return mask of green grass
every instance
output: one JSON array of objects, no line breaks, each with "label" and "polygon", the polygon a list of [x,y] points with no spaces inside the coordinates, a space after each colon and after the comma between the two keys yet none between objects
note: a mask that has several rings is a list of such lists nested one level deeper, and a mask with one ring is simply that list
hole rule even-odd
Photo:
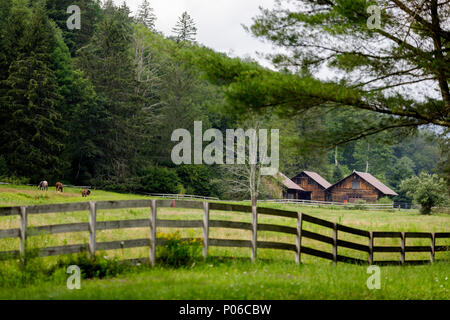
[{"label": "green grass", "polygon": [[[329,261],[302,254],[303,265],[298,266],[294,264],[295,253],[268,249],[258,249],[258,257],[265,260],[253,264],[234,259],[232,263],[221,263],[216,259],[186,269],[146,268],[127,273],[113,279],[83,280],[81,291],[69,291],[65,285],[66,274],[54,280],[42,281],[24,288],[0,288],[0,299],[313,299],[449,299],[449,281],[444,279],[450,276],[449,253],[436,252],[436,258],[447,261],[432,265],[399,267],[382,267],[382,289],[371,291],[366,288],[366,267],[341,264],[334,268]],[[373,231],[403,231],[448,232],[450,228],[450,215],[437,212],[430,216],[422,216],[416,211],[369,211],[307,207],[264,203],[263,206],[303,212],[307,214],[361,229]],[[0,190],[0,206],[9,206],[89,201],[141,199],[146,197],[95,190],[89,198],[81,198],[81,189],[65,188],[65,193],[58,193],[52,188],[48,191],[39,191],[32,187],[1,185]],[[66,212],[53,214],[30,215],[28,222],[30,226],[68,223],[89,222],[88,212]],[[51,235],[42,235],[30,238],[30,244],[37,247],[58,246],[67,244],[88,243],[88,232]],[[97,232],[97,242],[144,238],[148,238],[148,228],[127,229],[102,231]],[[98,221],[133,219],[145,219],[149,217],[149,209],[122,209],[118,210],[99,210],[97,214]],[[176,208],[158,208],[158,219],[202,219],[202,210]],[[225,239],[251,239],[250,231],[212,228],[209,237]],[[125,259],[148,257],[148,247],[104,252],[104,256]],[[224,248],[210,247],[210,256],[250,257],[250,248]],[[211,219],[252,222],[248,213],[211,211]],[[271,232],[258,232],[258,240],[295,243],[295,236]],[[259,222],[296,227],[296,219],[259,215]],[[20,220],[18,216],[0,217],[0,229],[18,228]],[[19,239],[0,239],[0,251],[19,249]],[[302,244],[330,253],[332,246],[304,238]],[[367,260],[367,253],[339,247],[339,254]],[[330,236],[332,230],[305,222],[304,229]],[[367,238],[339,232],[339,239],[367,244]],[[375,253],[375,260],[399,260],[400,253]],[[184,229],[180,231],[183,237],[202,237],[202,229]],[[429,259],[429,253],[406,253],[406,260]],[[400,239],[376,239],[375,245],[400,245]],[[407,239],[407,245],[429,245],[429,239]],[[54,264],[58,257],[50,257],[41,260],[47,266]],[[437,245],[449,244],[447,239],[439,239]],[[158,228],[158,232],[172,232],[174,229]],[[0,269],[7,266],[0,263]]]},{"label": "green grass", "polygon": [[450,299],[450,264],[437,264],[427,266],[403,267],[381,267],[381,288],[377,290],[368,290],[366,283],[369,276],[366,267],[340,264],[335,267],[324,264],[296,265],[291,262],[261,262],[253,263],[240,261],[232,262],[219,262],[215,260],[199,264],[191,268],[177,269],[170,269],[158,267],[125,274],[112,279],[81,280],[81,290],[68,290],[64,278],[57,282],[47,282],[25,288],[5,289],[0,290],[0,299],[150,299],[154,300],[163,299],[190,299],[194,300],[231,299],[245,300],[250,299],[284,299],[402,299]]},{"label": "green grass", "polygon": [[146,198],[144,196],[129,194],[123,194],[99,190],[92,190],[90,196],[86,198],[82,198],[81,193],[82,189],[65,187],[63,193],[57,192],[56,191],[54,186],[49,186],[48,191],[40,191],[36,189],[38,187],[10,185],[0,185],[0,207],[26,205],[34,205],[56,203],[64,203],[90,201],[126,200]]}]

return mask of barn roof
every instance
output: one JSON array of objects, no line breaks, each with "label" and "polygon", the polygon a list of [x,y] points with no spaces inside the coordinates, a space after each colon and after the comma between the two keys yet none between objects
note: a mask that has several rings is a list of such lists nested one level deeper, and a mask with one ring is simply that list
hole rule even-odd
[{"label": "barn roof", "polygon": [[369,173],[363,172],[359,172],[355,170],[354,169],[353,173],[341,180],[332,185],[329,189],[337,185],[341,182],[347,179],[353,175],[354,174],[358,175],[361,178],[371,185],[379,191],[384,194],[387,195],[397,196],[398,194],[394,191],[385,185],[380,181]]},{"label": "barn roof", "polygon": [[280,172],[277,173],[277,174],[281,179],[282,184],[287,188],[290,189],[302,191],[306,191],[306,190],[302,188],[286,176]]},{"label": "barn roof", "polygon": [[331,185],[331,183],[330,183],[317,173],[315,172],[307,171],[303,171],[303,172],[320,185],[324,188],[326,189],[330,187]]},{"label": "barn roof", "polygon": [[356,174],[366,181],[378,190],[384,194],[387,195],[397,196],[398,194],[394,191],[385,185],[380,181],[369,173],[363,172],[354,171],[355,175]]}]

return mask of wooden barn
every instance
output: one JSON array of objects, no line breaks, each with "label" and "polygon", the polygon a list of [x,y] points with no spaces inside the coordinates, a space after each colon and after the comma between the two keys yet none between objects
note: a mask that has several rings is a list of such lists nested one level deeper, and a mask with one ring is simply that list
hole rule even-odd
[{"label": "wooden barn", "polygon": [[354,171],[352,174],[331,186],[327,190],[327,201],[340,202],[346,202],[353,203],[359,200],[364,200],[369,203],[375,203],[380,198],[387,196],[397,196],[398,194],[385,185],[369,173]]},{"label": "wooden barn", "polygon": [[303,189],[286,176],[279,171],[277,174],[270,177],[272,179],[264,178],[263,182],[271,193],[270,198],[280,199],[281,198],[286,199],[309,200],[312,193]]},{"label": "wooden barn", "polygon": [[326,201],[326,190],[332,185],[317,173],[309,171],[303,171],[291,179],[293,181],[303,189],[307,191],[311,192],[309,200],[320,201]]},{"label": "wooden barn", "polygon": [[278,179],[281,183],[283,186],[283,198],[286,199],[308,200],[310,200],[311,196],[311,192],[305,190],[299,186],[286,176],[280,172],[278,172]]}]

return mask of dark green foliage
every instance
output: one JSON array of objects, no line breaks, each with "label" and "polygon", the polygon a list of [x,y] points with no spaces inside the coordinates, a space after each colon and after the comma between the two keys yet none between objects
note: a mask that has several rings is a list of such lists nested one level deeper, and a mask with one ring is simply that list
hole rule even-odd
[{"label": "dark green foliage", "polygon": [[[102,18],[102,13],[99,1],[95,0],[46,0],[46,6],[49,17],[54,21],[62,32],[63,37],[72,55],[76,55],[76,51],[86,45],[94,34],[95,26]],[[68,30],[67,26],[67,20],[70,16],[67,12],[67,8],[72,5],[77,5],[81,11],[81,29]]]},{"label": "dark green foliage", "polygon": [[338,166],[334,166],[333,170],[332,181],[331,179],[330,183],[335,183],[343,179],[349,175],[351,171],[347,168],[343,166],[339,165]]},{"label": "dark green foliage", "polygon": [[152,166],[142,171],[141,176],[141,181],[142,191],[150,193],[178,194],[181,190],[181,182],[175,170],[170,169],[162,167],[156,167]]},{"label": "dark green foliage", "polygon": [[99,99],[100,108],[97,108],[92,120],[97,121],[100,115],[103,119],[102,124],[91,129],[96,131],[96,135],[101,138],[101,142],[91,151],[95,153],[95,166],[94,171],[98,185],[118,184],[133,176],[142,164],[140,155],[142,151],[144,127],[142,111],[143,103],[135,90],[137,83],[135,79],[133,60],[129,53],[132,45],[132,21],[128,14],[127,8],[118,8],[106,3],[104,19],[99,23],[90,43],[79,52],[79,65],[85,72],[87,76],[92,82]]},{"label": "dark green foliage", "polygon": [[1,153],[5,155],[10,171],[20,176],[28,176],[37,180],[43,176],[52,177],[59,173],[63,164],[60,158],[64,146],[63,142],[66,132],[62,127],[61,106],[62,97],[59,93],[57,79],[51,62],[51,56],[56,46],[55,31],[42,8],[38,7],[32,10],[29,23],[25,31],[20,32],[22,37],[18,40],[19,46],[16,58],[11,63],[8,77],[4,82],[5,94],[1,97],[2,101]]},{"label": "dark green foliage", "polygon": [[215,197],[219,196],[219,189],[217,185],[216,181],[220,180],[220,176],[219,171],[212,167],[204,165],[183,165],[178,167],[177,167],[176,171],[179,178],[183,185],[186,194],[195,195],[201,195],[206,196]]},{"label": "dark green foliage", "polygon": [[74,265],[78,266],[80,269],[82,279],[100,278],[113,277],[128,270],[129,266],[125,263],[121,263],[117,257],[107,258],[104,253],[99,252],[94,257],[90,257],[88,252],[77,253],[59,257],[57,263],[49,269],[49,274],[55,273],[58,269],[66,270],[69,266]]}]

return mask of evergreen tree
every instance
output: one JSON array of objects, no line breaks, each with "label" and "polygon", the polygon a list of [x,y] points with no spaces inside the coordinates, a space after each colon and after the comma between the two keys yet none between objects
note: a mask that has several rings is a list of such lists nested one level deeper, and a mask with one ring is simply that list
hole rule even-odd
[{"label": "evergreen tree", "polygon": [[[57,25],[62,32],[62,35],[66,44],[69,48],[71,55],[76,57],[76,51],[88,43],[94,32],[95,26],[102,18],[102,13],[99,0],[46,0],[46,8],[49,16]],[[67,8],[71,5],[77,5],[81,11],[81,29],[68,30],[66,23],[70,15],[67,12]]]},{"label": "evergreen tree", "polygon": [[111,2],[107,2],[104,7],[105,13],[104,19],[99,23],[90,43],[80,51],[79,64],[93,84],[99,100],[100,105],[98,111],[104,114],[103,126],[96,128],[96,134],[101,137],[97,148],[94,174],[96,181],[102,184],[119,185],[130,179],[142,163],[141,154],[145,127],[142,122],[142,99],[134,92],[137,85],[134,62],[131,55],[132,37],[132,22],[129,16],[129,10],[123,6],[118,8]]},{"label": "evergreen tree", "polygon": [[176,25],[172,30],[175,35],[178,42],[195,42],[196,39],[197,29],[194,21],[186,11],[185,11],[179,19]]},{"label": "evergreen tree", "polygon": [[[61,173],[62,161],[60,157],[64,147],[63,143],[66,132],[62,128],[60,107],[62,99],[53,66],[51,57],[55,47],[55,31],[43,8],[38,5],[33,11],[22,37],[16,43],[18,55],[9,68],[8,78],[4,81],[5,87],[5,94],[2,98],[2,109],[3,119],[8,120],[1,124],[1,134],[2,138],[1,153],[5,155],[10,171],[19,176],[26,176],[36,180],[46,176],[48,180]],[[22,10],[16,10],[17,14],[21,15]]]},{"label": "evergreen tree", "polygon": [[136,18],[137,22],[142,24],[146,26],[149,29],[153,31],[155,30],[156,15],[154,14],[154,10],[150,5],[149,1],[147,0],[143,0],[143,1],[139,7]]}]

